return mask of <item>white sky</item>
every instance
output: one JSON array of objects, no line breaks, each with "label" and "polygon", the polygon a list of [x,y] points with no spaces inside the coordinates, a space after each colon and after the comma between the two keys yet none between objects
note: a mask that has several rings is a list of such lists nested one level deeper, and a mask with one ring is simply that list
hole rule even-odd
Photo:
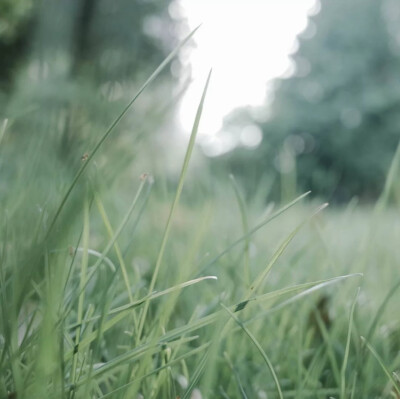
[{"label": "white sky", "polygon": [[206,76],[212,66],[213,72],[200,126],[200,134],[213,135],[220,130],[224,116],[237,107],[247,105],[261,105],[265,99],[268,81],[286,72],[290,66],[288,55],[294,48],[296,35],[306,28],[307,12],[316,4],[316,0],[178,0],[181,6],[181,10],[187,18],[191,30],[201,23],[202,25],[195,35],[196,48],[191,50],[189,59],[192,67],[193,82],[184,97],[180,111],[180,120],[184,131],[190,131]]}]

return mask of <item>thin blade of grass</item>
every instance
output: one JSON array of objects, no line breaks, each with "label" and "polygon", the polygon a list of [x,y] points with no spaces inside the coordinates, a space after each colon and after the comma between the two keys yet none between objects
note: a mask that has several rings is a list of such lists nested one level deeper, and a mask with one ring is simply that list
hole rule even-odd
[{"label": "thin blade of grass", "polygon": [[391,298],[395,293],[400,286],[400,279],[390,290],[385,297],[383,301],[379,307],[372,322],[367,334],[365,338],[366,338],[367,341],[370,341],[375,331],[379,321],[383,314],[385,309]]},{"label": "thin blade of grass", "polygon": [[277,389],[279,398],[283,399],[283,396],[279,381],[273,366],[269,358],[258,341],[250,331],[236,316],[236,315],[223,304],[221,302],[221,305],[223,308],[230,316],[241,328],[247,335],[256,347],[260,353],[271,373]]},{"label": "thin blade of grass", "polygon": [[392,374],[387,368],[384,363],[383,360],[377,352],[366,339],[362,336],[361,337],[362,341],[378,362],[384,372],[392,383],[394,388],[400,396],[400,387],[396,381]]},{"label": "thin blade of grass", "polygon": [[[145,177],[141,179],[139,187],[133,200],[129,208],[122,221],[118,227],[114,234],[109,241],[105,249],[101,255],[92,267],[90,272],[88,276],[86,284],[87,284],[96,272],[98,267],[104,260],[107,256],[110,250],[114,245],[116,241],[128,222],[130,217],[136,206],[145,184],[148,179]],[[80,291],[77,293],[80,295],[82,289],[85,289],[86,285],[84,287],[80,287]]]},{"label": "thin blade of grass", "polygon": [[346,370],[348,361],[350,345],[350,341],[351,337],[353,322],[353,317],[356,303],[360,290],[360,288],[358,288],[354,299],[352,303],[351,309],[349,317],[349,324],[346,343],[345,352],[345,353],[341,370],[341,398],[344,399],[346,398],[345,392],[346,388]]},{"label": "thin blade of grass", "polygon": [[83,309],[85,296],[85,292],[84,287],[86,286],[87,280],[88,255],[89,241],[89,206],[87,198],[85,196],[84,207],[83,234],[82,235],[83,253],[81,265],[80,287],[80,291],[78,303],[77,318],[77,325],[75,343],[73,354],[73,362],[71,376],[71,384],[75,385],[76,377],[76,373],[79,351],[79,344],[81,337],[81,322],[83,318]]},{"label": "thin blade of grass", "polygon": [[[163,347],[158,343],[153,344],[145,344],[135,348],[120,355],[111,360],[103,365],[92,373],[91,378],[95,378],[103,374],[107,373],[116,369],[116,368],[139,359],[147,353],[155,354],[163,351]],[[198,336],[184,338],[184,343],[192,342],[198,339]],[[84,385],[87,381],[86,377],[77,382],[76,386]],[[181,341],[169,342],[169,345],[173,348],[177,343],[181,344]]]},{"label": "thin blade of grass", "polygon": [[400,140],[399,142],[396,151],[391,163],[389,171],[386,178],[384,187],[383,191],[376,204],[374,210],[374,214],[376,214],[383,210],[383,208],[387,205],[389,198],[391,189],[395,181],[396,177],[396,173],[398,172],[400,165]]},{"label": "thin blade of grass", "polygon": [[0,129],[0,146],[3,139],[8,123],[8,119],[4,119],[3,122],[3,123]]},{"label": "thin blade of grass", "polygon": [[[153,291],[155,286],[161,265],[163,259],[164,253],[169,236],[172,224],[172,220],[179,202],[190,159],[194,146],[198,130],[203,108],[204,103],[211,76],[211,71],[210,69],[196,114],[191,134],[185,156],[182,167],[176,192],[175,197],[170,210],[163,236],[155,267],[149,287],[149,292]],[[146,302],[139,322],[138,331],[138,338],[140,341],[148,309],[148,302]]]},{"label": "thin blade of grass", "polygon": [[197,348],[193,349],[161,366],[142,376],[140,376],[133,381],[118,387],[118,388],[100,397],[99,399],[107,398],[114,395],[118,392],[127,388],[133,384],[150,376],[157,373],[162,370],[180,362],[181,362],[185,359],[202,352],[208,348],[209,344],[207,343]]},{"label": "thin blade of grass", "polygon": [[239,375],[231,361],[227,352],[224,352],[224,356],[227,363],[233,373],[234,376],[238,386],[242,399],[248,399],[247,395],[245,391]]},{"label": "thin blade of grass", "polygon": [[186,44],[199,28],[201,26],[198,26],[184,39],[179,43],[150,76],[140,88],[129,103],[125,107],[112,123],[88,155],[86,161],[81,166],[72,182],[66,192],[50,224],[45,237],[48,238],[62,210],[77,182],[86,169],[93,158],[107,138],[109,137],[111,133],[127,113],[137,99],[141,94],[157,77],[178,53],[181,48]]},{"label": "thin blade of grass", "polygon": [[[128,296],[130,302],[133,302],[133,297],[131,291],[131,286],[125,263],[123,259],[121,251],[117,241],[114,241],[114,250],[118,259],[123,278]],[[114,235],[114,232],[107,214],[103,204],[98,193],[95,193],[94,199],[96,203],[97,207],[108,233],[110,239],[112,239]]]},{"label": "thin blade of grass", "polygon": [[248,221],[245,202],[240,192],[239,188],[233,175],[230,175],[230,180],[231,180],[235,195],[238,205],[241,217],[243,231],[243,235],[248,237],[244,238],[244,272],[246,280],[246,285],[250,285],[251,280],[250,269],[250,256],[249,252],[250,242],[248,234]]},{"label": "thin blade of grass", "polygon": [[[153,300],[162,296],[169,294],[173,292],[196,284],[205,280],[215,280],[218,278],[215,276],[206,276],[199,278],[195,279],[182,283],[176,285],[165,290],[159,292],[155,292],[140,299],[136,301],[133,301],[130,303],[110,310],[105,316],[109,316],[113,315],[130,310],[139,306],[143,304],[147,301]],[[85,319],[81,321],[82,324],[95,321],[104,316],[94,316],[89,319]],[[76,328],[77,326],[76,324],[66,327],[66,329]]]},{"label": "thin blade of grass", "polygon": [[[254,317],[246,321],[245,324],[258,319],[266,316],[273,312],[275,312],[290,304],[294,303],[300,299],[313,293],[332,284],[354,277],[363,277],[363,274],[359,273],[352,273],[354,274],[345,275],[332,278],[331,279],[321,280],[317,282],[310,283],[306,283],[301,285],[294,286],[290,289],[303,286],[310,285],[311,287],[290,298],[286,300],[274,307],[264,312],[260,313]],[[261,298],[271,294],[266,294],[259,296]],[[284,291],[288,290],[287,288],[279,291]]]},{"label": "thin blade of grass", "polygon": [[308,218],[299,225],[291,233],[283,242],[275,253],[265,269],[264,269],[254,281],[250,287],[248,294],[249,297],[255,293],[256,293],[258,289],[265,280],[269,274],[273,266],[282,254],[301,228],[308,222],[316,215],[321,211],[326,208],[328,204],[323,204]]},{"label": "thin blade of grass", "polygon": [[[325,287],[355,276],[363,276],[360,274],[350,274],[329,279],[301,284],[289,287],[246,300],[237,303],[231,306],[231,310],[235,312],[243,310],[249,303],[274,299],[280,296],[286,295],[299,290],[305,290],[300,293],[262,314],[246,321],[245,324],[255,320],[294,302],[305,296]],[[158,343],[162,343],[177,339],[184,335],[207,326],[215,322],[222,311],[217,311],[183,326],[174,329],[159,337]],[[104,323],[103,332],[107,331],[126,317],[123,311]],[[95,339],[96,335],[92,333],[84,338],[80,343],[80,347],[83,348],[89,345]],[[66,356],[66,360],[70,357],[72,353],[70,351]]]},{"label": "thin blade of grass", "polygon": [[204,354],[196,368],[193,374],[193,376],[182,398],[183,399],[188,399],[199,380],[204,370],[209,354],[209,348],[207,348],[207,350]]},{"label": "thin blade of grass", "polygon": [[207,268],[211,266],[222,257],[237,245],[251,236],[267,224],[276,218],[312,192],[308,191],[295,199],[291,202],[284,206],[260,223],[248,231],[248,233],[243,235],[236,240],[225,249],[212,259],[198,271],[198,275],[199,274],[203,273]]}]

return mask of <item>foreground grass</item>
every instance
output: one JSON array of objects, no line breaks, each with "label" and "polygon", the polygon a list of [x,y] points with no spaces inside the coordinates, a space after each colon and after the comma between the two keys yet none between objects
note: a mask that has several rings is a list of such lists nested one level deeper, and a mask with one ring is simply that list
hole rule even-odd
[{"label": "foreground grass", "polygon": [[[20,300],[13,296],[22,277],[5,266],[12,261],[3,254],[2,296],[2,398],[16,391],[18,397],[135,397],[140,393],[145,397],[189,397],[191,389],[198,389],[204,397],[278,397],[278,391],[284,397],[389,397],[395,387],[374,355],[378,354],[383,365],[392,373],[398,369],[399,320],[397,316],[398,291],[385,302],[390,289],[397,286],[397,268],[400,257],[397,245],[400,231],[392,225],[398,211],[388,208],[371,226],[371,210],[362,208],[326,209],[308,222],[288,244],[289,234],[316,209],[313,205],[297,204],[218,258],[243,233],[234,192],[227,190],[225,195],[207,198],[195,207],[183,204],[177,212],[155,290],[148,291],[167,217],[168,206],[163,200],[152,198],[136,227],[138,208],[116,241],[115,235],[124,213],[110,193],[91,202],[85,199],[81,229],[72,232],[66,241],[75,245],[44,250],[44,270],[27,287]],[[274,209],[267,209],[268,215],[262,215],[262,210],[250,209],[247,220],[250,227],[273,214]],[[375,353],[363,346],[360,336],[365,336]],[[363,276],[334,278],[362,271]],[[217,276],[218,280],[197,278],[200,276]]]},{"label": "foreground grass", "polygon": [[341,209],[329,209],[303,195],[288,204],[267,204],[262,194],[246,202],[235,181],[216,182],[209,176],[203,176],[201,187],[197,186],[194,173],[184,187],[204,99],[203,94],[179,179],[175,184],[166,183],[161,172],[153,178],[144,174],[133,182],[122,177],[111,185],[102,168],[91,168],[90,161],[117,124],[112,124],[76,173],[48,198],[48,204],[34,202],[35,196],[21,199],[21,192],[32,193],[41,185],[21,177],[9,191],[2,216],[0,294],[0,398],[216,398],[291,398],[379,398],[396,397],[399,391],[399,319],[397,312],[399,295],[398,266],[400,262],[398,208],[386,206],[386,199],[370,209],[353,204]]},{"label": "foreground grass", "polygon": [[[115,201],[115,193],[105,191],[83,194],[82,216],[68,234],[62,234],[57,247],[40,247],[33,241],[34,258],[21,269],[16,263],[21,245],[10,224],[3,232],[1,291],[1,397],[102,398],[158,397],[162,398],[191,397],[193,390],[205,397],[392,397],[398,388],[397,371],[399,367],[398,266],[400,260],[398,210],[390,207],[375,217],[371,209],[355,206],[338,209],[326,209],[310,218],[320,206],[301,199],[276,217],[281,207],[268,204],[265,210],[252,203],[241,214],[234,188],[217,186],[193,205],[187,192],[170,223],[168,217],[171,202],[168,193],[152,196],[150,179],[143,177],[129,207],[123,198]],[[171,231],[161,263],[159,249],[169,222]],[[156,279],[153,272],[157,261],[160,266]],[[262,225],[258,230],[247,236],[252,227]],[[362,336],[369,342],[363,346]]]}]

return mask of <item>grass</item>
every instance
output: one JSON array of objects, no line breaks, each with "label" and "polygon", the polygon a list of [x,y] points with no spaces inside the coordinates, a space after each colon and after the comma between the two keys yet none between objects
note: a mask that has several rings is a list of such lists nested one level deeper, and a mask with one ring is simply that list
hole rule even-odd
[{"label": "grass", "polygon": [[[199,181],[190,163],[209,80],[209,76],[199,106],[179,179],[172,185],[160,171],[155,173],[155,181],[133,165],[137,178],[133,183],[129,171],[112,182],[106,178],[112,160],[103,168],[95,164],[95,156],[138,96],[126,106],[74,173],[46,176],[36,175],[31,171],[54,170],[55,166],[40,153],[19,160],[25,166],[2,198],[2,219],[0,261],[0,398],[192,398],[196,397],[211,398],[396,398],[399,391],[400,343],[398,266],[400,262],[398,208],[388,201],[398,159],[397,154],[382,197],[373,209],[353,203],[343,208],[330,208],[315,202],[307,192],[285,205],[267,204],[262,193],[248,200],[232,177],[218,182],[203,172]],[[10,142],[12,123],[1,130],[1,151]],[[139,95],[174,55],[176,49],[139,90]],[[56,185],[44,195],[41,181]],[[147,167],[151,167],[152,159],[148,156]]]}]

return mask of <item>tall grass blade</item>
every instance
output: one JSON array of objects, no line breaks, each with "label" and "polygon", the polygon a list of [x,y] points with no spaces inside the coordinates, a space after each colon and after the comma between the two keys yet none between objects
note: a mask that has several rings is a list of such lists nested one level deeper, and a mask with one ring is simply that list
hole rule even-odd
[{"label": "tall grass blade", "polygon": [[281,208],[263,221],[248,231],[248,233],[243,235],[232,243],[228,247],[213,258],[197,272],[199,274],[203,273],[207,268],[211,266],[222,257],[237,245],[250,237],[259,230],[267,224],[278,217],[280,215],[293,206],[298,202],[311,193],[311,191],[308,191]]},{"label": "tall grass blade", "polygon": [[[133,302],[133,297],[131,291],[131,285],[129,279],[128,273],[126,267],[120,248],[117,241],[114,241],[114,250],[116,254],[120,267],[125,285],[128,296],[130,302]],[[103,204],[98,193],[95,193],[94,199],[96,203],[97,207],[108,233],[110,240],[115,235],[112,227]]]},{"label": "tall grass blade", "polygon": [[197,26],[184,40],[182,40],[178,45],[164,60],[139,89],[132,99],[125,107],[112,123],[88,155],[88,157],[85,162],[84,161],[74,178],[55,213],[47,231],[46,238],[47,239],[52,231],[57,220],[70,195],[79,179],[86,169],[91,161],[107,138],[109,137],[111,133],[127,113],[137,99],[141,94],[157,77],[178,53],[182,46],[186,44],[199,28],[201,26]]},{"label": "tall grass blade", "polygon": [[230,177],[240,212],[243,230],[243,235],[247,237],[244,240],[244,270],[246,285],[250,285],[251,280],[250,269],[250,256],[249,252],[250,244],[249,236],[247,236],[248,232],[248,221],[245,202],[240,192],[239,188],[233,175],[230,175]]},{"label": "tall grass blade", "polygon": [[341,370],[341,398],[344,399],[346,398],[345,392],[346,388],[346,371],[348,360],[349,355],[350,343],[351,336],[353,324],[353,317],[356,303],[360,290],[360,288],[358,288],[354,299],[352,303],[351,309],[349,317],[349,324],[347,338],[346,342],[345,353]]},{"label": "tall grass blade", "polygon": [[223,308],[230,316],[240,327],[247,335],[256,347],[260,353],[271,373],[277,389],[279,398],[283,399],[283,396],[279,381],[273,366],[269,358],[258,341],[250,331],[236,316],[236,315],[223,304],[221,302],[221,305]]},{"label": "tall grass blade", "polygon": [[[152,292],[156,283],[163,258],[166,246],[169,236],[173,217],[181,196],[183,186],[189,163],[194,146],[202,113],[204,103],[211,76],[211,71],[210,71],[205,85],[197,111],[190,138],[181,171],[177,189],[169,214],[164,232],[162,241],[155,267],[149,287],[149,292]],[[146,302],[139,324],[138,331],[138,339],[140,339],[143,330],[148,308],[148,302]]]},{"label": "tall grass blade", "polygon": [[80,291],[78,304],[77,319],[77,325],[75,341],[72,370],[71,375],[71,384],[74,385],[76,380],[76,374],[79,351],[79,344],[81,337],[81,324],[83,317],[85,293],[84,287],[86,286],[87,280],[88,255],[89,239],[89,206],[88,201],[86,196],[84,203],[84,211],[83,232],[82,236],[83,252],[81,268],[80,286]]},{"label": "tall grass blade", "polygon": [[375,206],[374,213],[378,213],[384,209],[388,202],[390,194],[391,189],[396,179],[396,174],[398,173],[400,166],[400,140],[399,142],[396,151],[391,163],[386,179],[383,191]]},{"label": "tall grass blade", "polygon": [[7,128],[8,123],[8,119],[4,119],[4,120],[0,129],[0,146],[2,141],[4,136],[4,135]]},{"label": "tall grass blade", "polygon": [[257,292],[258,289],[264,281],[269,274],[273,266],[282,254],[301,228],[310,220],[321,211],[326,208],[327,204],[323,204],[308,218],[299,225],[296,228],[283,242],[275,253],[265,269],[264,269],[254,281],[251,286],[248,293],[249,297],[253,294]]}]

